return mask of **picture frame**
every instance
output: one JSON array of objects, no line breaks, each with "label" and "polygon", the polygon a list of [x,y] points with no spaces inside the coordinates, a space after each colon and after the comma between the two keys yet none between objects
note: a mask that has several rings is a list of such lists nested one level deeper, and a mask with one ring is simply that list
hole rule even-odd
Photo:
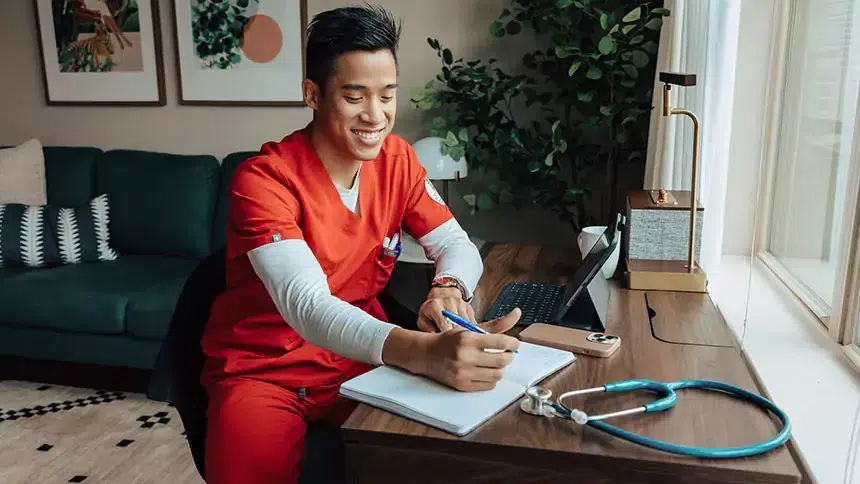
[{"label": "picture frame", "polygon": [[157,0],[33,0],[46,104],[51,105],[107,105],[162,106],[166,105],[165,84],[161,44],[160,19]]},{"label": "picture frame", "polygon": [[[307,0],[173,0],[179,105],[238,106],[305,106],[301,85],[305,75],[305,52],[307,28]],[[207,31],[204,26],[218,25],[219,29]]]}]

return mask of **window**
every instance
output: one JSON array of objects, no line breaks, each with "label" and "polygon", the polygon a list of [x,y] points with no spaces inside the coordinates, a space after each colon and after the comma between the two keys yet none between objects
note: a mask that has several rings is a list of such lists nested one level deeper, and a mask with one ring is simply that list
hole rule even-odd
[{"label": "window", "polygon": [[761,228],[756,253],[767,265],[821,320],[837,339],[860,342],[860,331],[854,331],[858,312],[845,305],[856,304],[852,298],[846,298],[847,291],[860,289],[846,269],[852,255],[860,246],[854,233],[857,192],[857,166],[860,160],[854,149],[858,140],[858,93],[860,89],[860,0],[790,0],[781,6],[782,31],[777,27],[772,99],[770,147],[766,154],[765,188],[760,209]]}]

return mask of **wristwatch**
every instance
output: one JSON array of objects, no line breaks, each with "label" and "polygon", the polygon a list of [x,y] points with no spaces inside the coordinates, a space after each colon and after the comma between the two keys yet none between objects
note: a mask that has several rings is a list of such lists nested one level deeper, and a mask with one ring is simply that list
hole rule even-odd
[{"label": "wristwatch", "polygon": [[459,290],[464,301],[471,302],[471,297],[467,297],[466,289],[462,286],[458,280],[452,277],[448,276],[442,276],[434,279],[431,284],[431,287],[434,288],[438,287],[441,288],[453,287]]}]

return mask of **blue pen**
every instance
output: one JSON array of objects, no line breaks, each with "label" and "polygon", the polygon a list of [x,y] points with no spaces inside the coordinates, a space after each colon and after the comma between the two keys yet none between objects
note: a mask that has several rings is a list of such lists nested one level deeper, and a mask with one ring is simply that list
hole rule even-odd
[{"label": "blue pen", "polygon": [[[489,334],[485,330],[463,318],[447,310],[442,310],[442,314],[451,321],[455,324],[462,327],[467,330],[481,334]],[[517,349],[512,351],[515,353],[518,353]]]}]

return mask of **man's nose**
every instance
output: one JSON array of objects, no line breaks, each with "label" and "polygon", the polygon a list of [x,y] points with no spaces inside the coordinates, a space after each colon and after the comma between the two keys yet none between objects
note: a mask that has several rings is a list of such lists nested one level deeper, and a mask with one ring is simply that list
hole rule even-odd
[{"label": "man's nose", "polygon": [[369,101],[367,108],[364,112],[364,117],[363,121],[376,126],[383,124],[385,117],[385,113],[382,104],[378,101]]}]

